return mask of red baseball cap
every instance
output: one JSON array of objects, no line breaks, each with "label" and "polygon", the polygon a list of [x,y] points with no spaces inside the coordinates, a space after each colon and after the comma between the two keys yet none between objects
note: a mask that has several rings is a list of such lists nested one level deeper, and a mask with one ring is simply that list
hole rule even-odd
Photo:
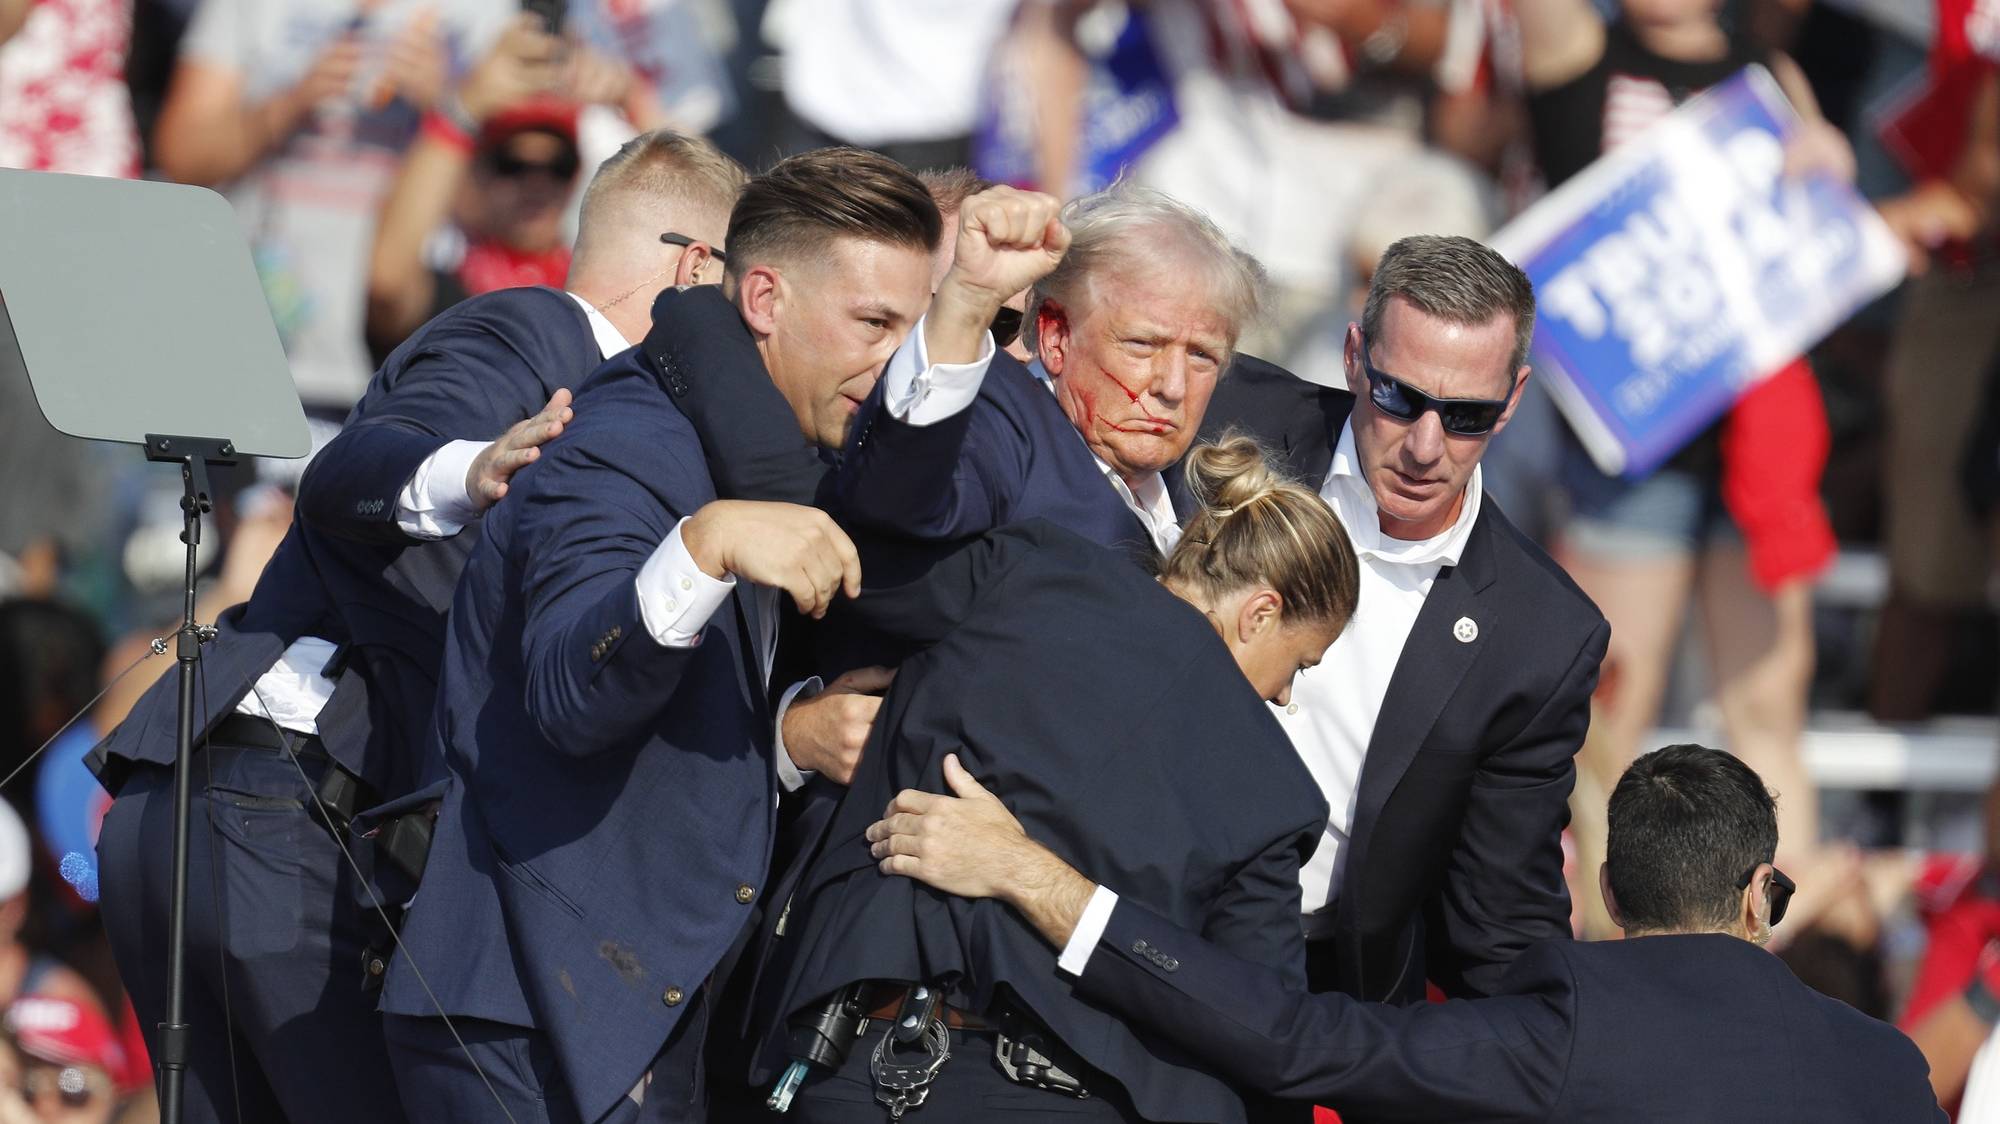
[{"label": "red baseball cap", "polygon": [[89,1065],[115,1076],[124,1073],[125,1054],[106,1017],[93,1008],[68,999],[49,996],[29,996],[16,999],[6,1010],[5,1024],[22,1052],[32,1058],[63,1066]]},{"label": "red baseball cap", "polygon": [[536,97],[515,104],[489,117],[484,123],[477,141],[480,148],[490,148],[503,143],[517,133],[529,131],[541,131],[554,134],[566,141],[572,148],[576,147],[580,106],[572,101],[550,97]]}]

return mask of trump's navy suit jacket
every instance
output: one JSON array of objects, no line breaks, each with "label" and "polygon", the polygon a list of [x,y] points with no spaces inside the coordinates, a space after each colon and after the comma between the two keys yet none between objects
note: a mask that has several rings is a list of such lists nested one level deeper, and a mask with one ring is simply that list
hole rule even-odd
[{"label": "trump's navy suit jacket", "polygon": [[[1036,933],[998,903],[959,900],[878,872],[862,832],[900,788],[943,791],[942,759],[956,752],[1038,837],[1068,859],[1285,980],[1304,981],[1297,871],[1319,838],[1327,809],[1308,773],[1204,616],[1119,555],[1041,520],[995,531],[938,563],[922,581],[900,589],[864,593],[858,608],[874,622],[930,646],[903,664],[884,702],[854,780],[791,906],[773,970],[783,976],[774,1013],[798,1010],[858,979],[956,980],[965,1006],[980,1011],[1004,987],[1085,1060],[1123,1085],[1142,1115],[1161,1122],[1242,1120],[1242,1100],[1189,1056],[1072,992]],[[773,1048],[783,1036],[782,1015],[767,1028]]]},{"label": "trump's navy suit jacket", "polygon": [[[1416,1001],[1430,978],[1454,996],[1490,994],[1514,957],[1536,941],[1568,935],[1570,911],[1559,844],[1574,778],[1573,758],[1588,728],[1590,700],[1610,628],[1596,608],[1560,568],[1511,524],[1490,495],[1485,498],[1457,566],[1441,569],[1400,652],[1362,765],[1333,931],[1336,987],[1359,998]],[[1322,488],[1355,397],[1265,366],[1239,369],[1217,389],[1202,427],[1206,437],[1233,427],[1259,437],[1309,488]]]},{"label": "trump's navy suit jacket", "polygon": [[[507,498],[489,513],[452,605],[434,734],[451,774],[422,884],[402,936],[445,1012],[535,1028],[550,1042],[583,1120],[599,1119],[633,1088],[748,919],[764,885],[776,808],[770,715],[748,637],[756,634],[747,582],[722,604],[692,648],[655,643],[640,615],[635,575],[679,521],[716,498],[697,433],[674,406],[661,371],[649,364],[613,363],[600,370],[577,396],[574,426],[517,476]],[[400,954],[390,970],[382,1009],[398,1015],[429,1016],[437,1011]]]},{"label": "trump's navy suit jacket", "polygon": [[1215,1068],[1255,1089],[1325,1103],[1354,1124],[1382,1121],[1676,1124],[1698,1121],[1793,1121],[1817,1124],[1933,1124],[1943,1121],[1922,1055],[1902,1033],[1804,985],[1774,956],[1736,937],[1719,934],[1652,936],[1593,943],[1557,940],[1538,943],[1517,957],[1492,998],[1399,1008],[1357,1001],[1337,993],[1309,995],[1266,967],[1227,953],[1141,905],[1120,901],[1077,986],[1085,994],[1165,1031]]},{"label": "trump's navy suit jacket", "polygon": [[[221,614],[218,638],[202,647],[206,691],[197,693],[196,740],[230,711],[294,640],[310,634],[347,647],[342,665],[331,670],[337,687],[317,723],[326,751],[388,799],[418,781],[418,757],[433,702],[447,609],[466,557],[478,537],[476,526],[441,542],[416,542],[395,526],[397,495],[420,464],[451,439],[490,440],[540,408],[557,387],[574,387],[603,360],[584,313],[572,298],[551,288],[501,290],[467,300],[429,322],[392,354],[370,383],[343,433],[317,455],[302,479],[294,523],[264,571],[249,602]],[[176,740],[176,693],[172,675],[153,687],[100,747],[100,776],[113,783],[123,762],[173,763]]]},{"label": "trump's navy suit jacket", "polygon": [[935,548],[913,544],[958,543],[996,527],[1039,517],[1093,541],[1143,559],[1157,554],[1149,534],[1104,475],[1103,469],[1045,383],[1005,352],[997,352],[971,406],[929,426],[912,425],[889,414],[880,382],[857,414],[831,488],[832,509],[845,525],[868,533],[884,579],[906,580],[937,554]]}]

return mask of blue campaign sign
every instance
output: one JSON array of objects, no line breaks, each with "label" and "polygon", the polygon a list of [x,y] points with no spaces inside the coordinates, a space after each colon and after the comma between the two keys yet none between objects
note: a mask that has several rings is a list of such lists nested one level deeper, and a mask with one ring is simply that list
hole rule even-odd
[{"label": "blue campaign sign", "polygon": [[1539,303],[1533,365],[1594,460],[1604,472],[1636,478],[1651,472],[1725,413],[1746,389],[1811,347],[1858,308],[1900,281],[1905,259],[1900,245],[1851,186],[1827,176],[1785,176],[1784,145],[1800,124],[1767,71],[1754,66],[1688,103],[1641,136],[1602,158],[1530,209],[1491,240],[1495,248],[1522,267],[1534,282]]},{"label": "blue campaign sign", "polygon": [[1075,178],[1067,186],[1037,183],[1035,147],[1037,123],[1032,81],[1011,58],[999,57],[987,79],[985,104],[973,140],[973,165],[981,175],[1002,183],[1035,186],[1067,197],[1103,190],[1179,122],[1172,81],[1155,45],[1145,11],[1128,9],[1117,32],[1100,50],[1092,52],[1091,69],[1081,103]]}]

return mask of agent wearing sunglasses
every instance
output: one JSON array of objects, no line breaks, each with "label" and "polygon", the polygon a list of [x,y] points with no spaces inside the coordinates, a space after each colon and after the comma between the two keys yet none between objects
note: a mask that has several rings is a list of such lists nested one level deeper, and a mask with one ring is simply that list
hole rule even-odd
[{"label": "agent wearing sunglasses", "polygon": [[1478,463],[1492,439],[1504,430],[1525,381],[1535,302],[1527,277],[1499,256],[1467,238],[1415,237],[1393,244],[1373,276],[1363,316],[1347,333],[1344,391],[1245,368],[1224,381],[1209,409],[1204,437],[1238,427],[1285,451],[1290,467],[1332,507],[1351,536],[1361,562],[1361,609],[1320,665],[1301,675],[1278,718],[1323,789],[1333,815],[1301,877],[1312,986],[1373,1000],[1418,1001],[1428,978],[1456,997],[1489,994],[1524,947],[1569,932],[1559,838],[1607,629],[1599,613],[1484,495]]},{"label": "agent wearing sunglasses", "polygon": [[1888,1124],[1943,1121],[1921,1053],[1899,1031],[1809,988],[1763,948],[1796,887],[1772,865],[1779,834],[1773,796],[1755,772],[1732,755],[1697,745],[1676,745],[1642,756],[1619,779],[1608,805],[1609,844],[1598,882],[1627,939],[1592,943],[1558,938],[1531,945],[1504,976],[1493,998],[1398,1007],[1294,990],[1279,969],[1237,957],[1141,906],[1115,896],[1094,943],[1080,948],[1074,939],[1101,890],[1024,833],[1009,811],[964,772],[947,769],[956,797],[904,791],[866,833],[885,872],[911,876],[950,893],[1007,900],[1062,952],[1058,970],[1076,977],[1077,992],[1158,1030],[1244,1088],[1330,1105],[1352,1119],[1652,1124],[1737,1120]]}]

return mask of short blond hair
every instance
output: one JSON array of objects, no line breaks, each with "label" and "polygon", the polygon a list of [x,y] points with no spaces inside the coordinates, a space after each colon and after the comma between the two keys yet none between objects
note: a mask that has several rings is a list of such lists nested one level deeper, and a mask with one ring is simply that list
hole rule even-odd
[{"label": "short blond hair", "polygon": [[1329,624],[1344,629],[1359,601],[1359,562],[1346,532],[1327,504],[1315,493],[1276,471],[1264,449],[1253,439],[1231,432],[1212,444],[1196,445],[1185,460],[1186,483],[1200,507],[1185,525],[1181,539],[1162,565],[1160,578],[1171,587],[1213,603],[1246,588],[1271,588],[1282,597],[1286,620]]},{"label": "short blond hair", "polygon": [[587,258],[598,239],[630,237],[630,227],[651,221],[660,234],[675,232],[722,248],[730,211],[748,178],[747,171],[705,139],[661,128],[632,138],[600,165],[587,187],[582,200],[576,254]]},{"label": "short blond hair", "polygon": [[942,215],[955,216],[963,207],[967,199],[995,187],[996,183],[963,166],[920,170],[918,177]]}]

